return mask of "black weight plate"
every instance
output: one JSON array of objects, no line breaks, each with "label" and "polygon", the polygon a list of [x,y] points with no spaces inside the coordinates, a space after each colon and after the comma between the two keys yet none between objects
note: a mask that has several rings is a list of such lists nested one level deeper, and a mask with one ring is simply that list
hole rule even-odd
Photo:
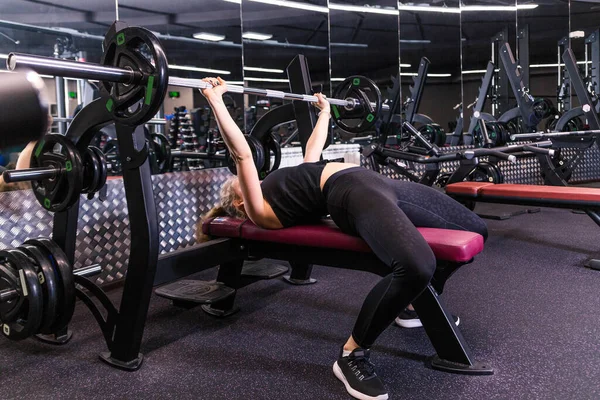
[{"label": "black weight plate", "polygon": [[75,286],[72,269],[65,254],[62,250],[55,242],[50,239],[41,237],[41,238],[27,240],[25,243],[34,245],[41,249],[51,262],[55,272],[56,279],[58,290],[58,310],[55,322],[50,329],[53,333],[61,330],[68,326],[74,312],[75,306]]},{"label": "black weight plate", "polygon": [[274,161],[273,164],[266,173],[267,175],[279,168],[281,161],[282,155],[280,143],[274,138],[273,134],[270,134],[268,138],[267,147],[266,146],[267,152],[267,158],[270,164],[270,157],[271,153],[274,157]]},{"label": "black weight plate", "polygon": [[105,81],[101,82],[110,95],[105,106],[116,121],[132,126],[137,126],[143,124],[155,116],[163,102],[168,88],[168,65],[166,56],[159,41],[151,31],[138,27],[127,27],[104,39],[102,65],[129,69],[143,75],[142,81],[129,84],[114,83]]},{"label": "black weight plate", "polygon": [[111,139],[105,143],[104,147],[101,149],[104,154],[108,164],[110,164],[109,170],[110,176],[117,176],[122,174],[122,168],[118,143],[117,139]]},{"label": "black weight plate", "polygon": [[92,146],[88,147],[94,152],[96,156],[99,161],[100,167],[99,177],[97,185],[92,191],[92,193],[97,192],[103,188],[106,183],[108,173],[108,169],[105,156],[103,152],[98,147]]},{"label": "black weight plate", "polygon": [[53,178],[31,181],[32,188],[37,199],[47,210],[54,212],[64,211],[73,205],[81,195],[83,183],[83,164],[81,156],[73,143],[63,135],[57,134],[47,134],[36,145],[31,157],[31,168],[46,167],[52,167],[61,171]]},{"label": "black weight plate", "polygon": [[[17,271],[12,266],[9,262],[0,263],[0,290],[16,290],[20,294],[20,282]],[[19,314],[19,310],[25,300],[24,296],[20,295],[11,299],[0,303],[0,321],[4,323],[14,321]]]},{"label": "black weight plate", "polygon": [[[264,174],[263,169],[265,165],[265,149],[261,142],[255,137],[251,135],[244,135],[250,148],[255,166],[260,179],[263,179],[260,174]],[[232,156],[231,155],[228,148],[226,148],[225,156],[226,162],[228,168],[232,174],[237,175],[237,168]]]},{"label": "black weight plate", "polygon": [[15,320],[8,322],[3,321],[2,332],[6,337],[12,340],[23,340],[35,334],[38,330],[42,322],[43,314],[43,295],[42,291],[35,268],[29,257],[19,250],[15,249],[6,250],[0,251],[0,260],[9,262],[18,272],[21,288],[18,290],[25,300],[19,309],[19,314]]},{"label": "black weight plate", "polygon": [[43,295],[43,317],[42,322],[37,333],[48,334],[54,333],[51,329],[57,315],[58,299],[58,292],[55,271],[53,266],[46,254],[37,247],[33,245],[25,244],[17,248],[33,260],[41,287]]},{"label": "black weight plate", "polygon": [[171,147],[168,138],[162,134],[154,133],[150,135],[151,137],[156,158],[158,169],[160,173],[168,172],[171,166],[172,162]]},{"label": "black weight plate", "polygon": [[94,190],[98,185],[100,178],[101,171],[100,160],[98,160],[97,155],[89,146],[82,154],[82,158],[84,170],[83,175],[83,182],[82,193],[94,193]]},{"label": "black weight plate", "polygon": [[504,181],[503,175],[497,166],[488,162],[483,161],[478,163],[475,167],[469,174],[465,180],[469,181],[480,182],[488,182],[497,184],[505,182]]},{"label": "black weight plate", "polygon": [[363,76],[354,75],[347,78],[337,86],[334,92],[333,97],[337,99],[346,99],[351,98],[358,101],[358,106],[350,110],[340,106],[331,105],[332,117],[337,126],[344,131],[352,134],[356,134],[367,131],[372,128],[381,114],[382,106],[383,103],[380,91],[376,84],[371,80]]}]

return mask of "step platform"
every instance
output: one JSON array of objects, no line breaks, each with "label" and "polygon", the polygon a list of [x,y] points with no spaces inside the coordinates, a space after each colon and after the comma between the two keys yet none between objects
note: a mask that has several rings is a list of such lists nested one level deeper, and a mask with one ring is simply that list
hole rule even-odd
[{"label": "step platform", "polygon": [[268,260],[262,259],[261,260],[245,261],[241,273],[242,276],[247,278],[262,279],[272,279],[283,275],[289,271],[289,267],[283,264]]},{"label": "step platform", "polygon": [[211,304],[225,299],[235,293],[235,290],[218,282],[211,282],[199,280],[182,280],[163,286],[155,290],[155,295],[172,300],[174,305],[187,308],[195,306],[199,304]]}]

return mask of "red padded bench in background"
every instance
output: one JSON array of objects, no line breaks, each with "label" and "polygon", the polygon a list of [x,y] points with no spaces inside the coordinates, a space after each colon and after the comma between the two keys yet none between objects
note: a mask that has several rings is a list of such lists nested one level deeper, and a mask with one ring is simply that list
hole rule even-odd
[{"label": "red padded bench in background", "polygon": [[[322,224],[297,226],[275,230],[261,229],[248,220],[242,220],[229,217],[218,217],[207,221],[203,225],[203,232],[210,236],[236,238],[255,241],[344,250],[358,252],[371,252],[370,248],[361,238],[343,233],[329,220],[324,220]],[[453,230],[430,228],[417,228],[430,246],[438,260],[458,262],[467,262],[482,251],[484,243],[482,236],[476,233]]]},{"label": "red padded bench in background", "polygon": [[494,184],[486,182],[458,182],[445,186],[446,194],[458,198],[463,198],[475,201],[494,202],[500,203],[505,202],[516,204],[536,205],[549,207],[588,208],[600,208],[600,190],[596,188],[564,186],[530,185],[512,184]]}]

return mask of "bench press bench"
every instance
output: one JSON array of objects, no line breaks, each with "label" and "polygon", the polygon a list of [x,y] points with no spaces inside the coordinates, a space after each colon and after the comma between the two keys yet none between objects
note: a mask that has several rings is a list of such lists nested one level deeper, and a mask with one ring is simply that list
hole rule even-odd
[{"label": "bench press bench", "polygon": [[[321,224],[300,226],[276,230],[267,230],[258,227],[248,220],[241,220],[228,217],[219,217],[206,221],[203,225],[203,232],[214,237],[227,238],[233,242],[235,248],[241,250],[245,258],[221,263],[216,281],[236,290],[241,287],[241,273],[244,260],[250,258],[265,258],[289,261],[292,273],[285,279],[292,284],[307,284],[316,282],[310,277],[313,264],[371,272],[383,276],[390,274],[390,269],[377,258],[362,239],[342,233],[330,220],[324,220]],[[456,373],[479,375],[493,373],[493,369],[481,363],[475,362],[468,346],[452,317],[445,308],[439,296],[442,292],[447,279],[460,267],[471,262],[483,249],[483,237],[475,233],[443,229],[419,228],[420,232],[430,245],[438,261],[438,267],[428,288],[412,303],[437,353],[432,359],[431,364],[433,368]],[[208,313],[219,316],[224,316],[234,312],[235,290],[232,295],[201,307]]]},{"label": "bench press bench", "polygon": [[[600,189],[596,188],[565,186],[508,184],[496,184],[485,182],[459,182],[450,184],[445,187],[446,194],[463,203],[472,202],[484,202],[558,208],[564,208],[584,211],[596,224],[600,226]],[[586,262],[586,266],[600,271],[600,260],[592,259]]]}]

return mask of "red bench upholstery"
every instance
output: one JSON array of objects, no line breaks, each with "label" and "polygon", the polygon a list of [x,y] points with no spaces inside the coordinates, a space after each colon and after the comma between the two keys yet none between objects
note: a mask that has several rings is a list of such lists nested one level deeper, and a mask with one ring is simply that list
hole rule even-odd
[{"label": "red bench upholstery", "polygon": [[595,188],[564,186],[531,185],[511,184],[493,184],[485,182],[461,182],[447,185],[445,189],[447,194],[454,196],[469,197],[483,200],[487,197],[493,198],[498,201],[500,198],[511,199],[521,199],[531,201],[538,201],[546,203],[554,201],[559,202],[568,202],[577,205],[581,203],[588,205],[596,203],[600,207],[600,190]]},{"label": "red bench upholstery", "polygon": [[[270,230],[259,228],[248,220],[241,220],[228,217],[220,217],[206,221],[203,225],[203,232],[208,235],[220,237],[239,238],[247,240],[313,247],[328,248],[358,252],[372,252],[367,244],[360,238],[343,233],[330,221],[325,221],[321,224],[296,226],[277,230]],[[483,250],[483,237],[476,233],[452,230],[428,228],[417,228],[430,246],[438,260],[461,262],[467,262]]]}]

